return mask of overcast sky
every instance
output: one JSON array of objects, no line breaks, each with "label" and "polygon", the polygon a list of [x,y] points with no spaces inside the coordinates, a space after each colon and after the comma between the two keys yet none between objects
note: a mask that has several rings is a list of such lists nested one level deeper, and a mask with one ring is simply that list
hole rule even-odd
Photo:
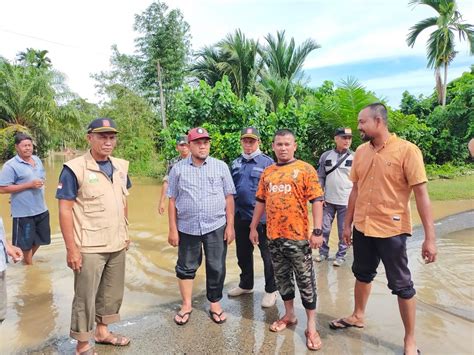
[{"label": "overcast sky", "polygon": [[[309,78],[309,85],[316,86],[326,80],[333,80],[336,84],[350,76],[357,78],[366,88],[387,99],[392,106],[398,106],[403,91],[408,90],[415,94],[430,94],[434,86],[433,71],[426,68],[425,49],[427,34],[421,36],[413,49],[406,46],[405,40],[409,27],[422,19],[435,15],[434,11],[425,6],[408,7],[408,1],[374,0],[292,0],[167,0],[169,8],[180,8],[191,28],[193,50],[216,42],[239,27],[246,35],[262,42],[265,35],[283,29],[299,43],[310,36],[322,46],[311,54],[305,64],[305,71]],[[54,67],[65,74],[71,89],[91,101],[96,102],[94,83],[89,74],[109,69],[110,47],[116,43],[121,52],[133,53],[136,34],[133,30],[134,15],[142,12],[151,4],[152,0],[84,0],[80,1],[56,0],[16,0],[2,2],[0,14],[0,55],[10,60],[14,59],[17,53],[28,48],[47,49]],[[474,63],[474,57],[468,55],[468,46],[465,42],[457,45],[458,54],[451,66],[449,80],[459,76]],[[458,6],[467,23],[474,24],[474,0],[457,0]]]}]

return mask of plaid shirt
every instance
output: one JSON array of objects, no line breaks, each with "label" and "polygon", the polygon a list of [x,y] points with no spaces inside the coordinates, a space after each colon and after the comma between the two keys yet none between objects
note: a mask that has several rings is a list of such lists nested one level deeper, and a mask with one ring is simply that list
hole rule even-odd
[{"label": "plaid shirt", "polygon": [[168,197],[176,199],[177,219],[178,231],[192,235],[203,235],[213,231],[223,226],[226,222],[226,204],[225,197],[236,193],[235,187],[228,167],[224,162],[209,156],[200,167],[193,164],[191,156],[179,162],[171,169],[168,182],[169,184],[167,193]]}]

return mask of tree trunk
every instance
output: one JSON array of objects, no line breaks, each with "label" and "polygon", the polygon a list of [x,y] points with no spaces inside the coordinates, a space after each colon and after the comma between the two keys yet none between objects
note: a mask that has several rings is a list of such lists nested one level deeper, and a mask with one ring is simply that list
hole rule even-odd
[{"label": "tree trunk", "polygon": [[157,66],[157,71],[158,81],[160,92],[160,108],[163,128],[167,127],[165,107],[165,101],[163,91],[161,73],[161,67],[158,59]]},{"label": "tree trunk", "polygon": [[443,94],[442,99],[443,97],[442,105],[443,107],[446,106],[447,87],[447,80],[448,64],[446,61],[444,64],[444,75],[443,90]]},{"label": "tree trunk", "polygon": [[441,78],[440,67],[437,67],[435,70],[435,81],[437,97],[437,103],[441,105],[443,101],[443,92],[444,88],[443,83]]}]

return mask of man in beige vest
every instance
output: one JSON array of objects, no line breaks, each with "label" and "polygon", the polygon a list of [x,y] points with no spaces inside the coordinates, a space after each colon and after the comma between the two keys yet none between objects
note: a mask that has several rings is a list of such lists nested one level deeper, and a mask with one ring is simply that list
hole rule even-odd
[{"label": "man in beige vest", "polygon": [[67,251],[67,264],[74,272],[74,292],[70,336],[77,340],[76,354],[87,355],[95,354],[89,342],[92,337],[94,322],[98,323],[93,337],[96,343],[124,346],[129,344],[130,339],[108,331],[108,324],[120,321],[119,310],[123,300],[125,265],[125,254],[129,244],[126,197],[131,184],[128,175],[128,161],[110,157],[116,145],[118,131],[114,121],[107,118],[97,118],[88,125],[87,138],[90,148],[87,153],[64,164],[56,194],[59,204],[59,215],[60,225]]}]

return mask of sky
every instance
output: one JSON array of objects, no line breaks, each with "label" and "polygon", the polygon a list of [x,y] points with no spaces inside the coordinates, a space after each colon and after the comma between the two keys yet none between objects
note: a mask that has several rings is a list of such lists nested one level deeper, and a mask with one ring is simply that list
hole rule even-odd
[{"label": "sky", "polygon": [[[435,15],[435,11],[426,6],[408,7],[408,1],[371,0],[166,0],[169,8],[179,8],[190,25],[193,50],[198,50],[205,45],[214,44],[239,27],[248,37],[264,42],[264,37],[269,33],[275,34],[277,30],[285,30],[288,37],[294,37],[297,45],[310,37],[322,47],[308,55],[304,68],[310,86],[318,86],[326,79],[338,84],[349,77],[353,77],[379,97],[387,100],[392,107],[398,107],[404,90],[416,95],[432,93],[434,86],[433,70],[426,68],[426,55],[425,46],[429,32],[420,36],[413,48],[408,47],[405,41],[409,28],[420,20]],[[70,89],[93,103],[99,100],[90,74],[108,70],[112,44],[116,44],[121,52],[131,54],[134,50],[134,40],[138,35],[133,29],[134,15],[143,12],[153,0],[83,0],[79,1],[57,0],[3,0],[0,9],[0,56],[12,61],[17,53],[27,48],[46,49],[54,67],[65,74]],[[448,72],[448,81],[458,77],[474,63],[474,57],[469,55],[467,42],[460,42],[456,48],[458,53]],[[466,22],[474,25],[474,0],[457,0],[458,8]]]}]

